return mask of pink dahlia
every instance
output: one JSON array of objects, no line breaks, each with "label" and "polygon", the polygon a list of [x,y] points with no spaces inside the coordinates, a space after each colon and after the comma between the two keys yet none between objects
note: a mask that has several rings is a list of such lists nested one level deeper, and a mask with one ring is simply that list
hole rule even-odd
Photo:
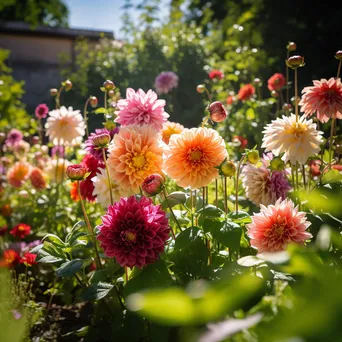
[{"label": "pink dahlia", "polygon": [[165,212],[161,210],[161,205],[156,206],[152,204],[152,200],[144,197],[139,200],[134,196],[123,198],[118,202],[108,207],[107,213],[102,218],[102,225],[100,225],[100,232],[97,238],[101,243],[100,245],[104,250],[105,255],[109,257],[115,257],[118,263],[122,266],[127,266],[132,268],[134,266],[141,268],[145,265],[155,262],[159,255],[164,251],[164,247],[169,237],[170,230]]},{"label": "pink dahlia", "polygon": [[305,116],[310,116],[316,112],[318,120],[323,123],[328,122],[329,119],[332,118],[342,119],[342,84],[340,78],[336,79],[332,77],[328,80],[322,78],[320,81],[316,80],[313,81],[314,86],[306,87],[301,91],[303,95],[299,103],[301,107],[301,111],[304,112]]},{"label": "pink dahlia", "polygon": [[[87,140],[85,142],[85,150],[94,157],[100,161],[103,161],[103,155],[102,148],[98,148],[94,145],[93,141],[94,137],[96,137],[100,134],[106,133],[110,135],[111,139],[112,139],[115,133],[116,135],[119,131],[119,127],[118,127],[113,130],[110,131],[105,128],[101,129],[95,129],[95,133],[91,133]],[[107,148],[104,149],[107,151]]]},{"label": "pink dahlia", "polygon": [[157,94],[165,94],[169,93],[172,89],[177,87],[178,85],[179,78],[177,74],[171,71],[166,71],[168,72],[161,72],[156,78],[154,84]]},{"label": "pink dahlia", "polygon": [[288,244],[293,242],[303,244],[305,240],[312,238],[311,233],[307,232],[307,228],[312,224],[306,220],[306,212],[298,212],[298,206],[294,208],[294,203],[290,200],[286,198],[283,202],[280,198],[274,205],[270,205],[267,207],[261,205],[261,212],[252,216],[252,223],[246,225],[248,231],[247,234],[249,236],[252,247],[258,250],[259,253],[268,252],[275,252],[285,250]]},{"label": "pink dahlia", "polygon": [[45,104],[40,104],[36,107],[35,112],[35,114],[36,118],[40,120],[41,119],[46,118],[49,111],[49,109],[47,105]]},{"label": "pink dahlia", "polygon": [[128,88],[126,92],[126,99],[120,99],[117,104],[118,111],[116,111],[117,117],[114,121],[124,126],[131,125],[140,125],[147,124],[159,131],[167,120],[170,115],[163,110],[166,103],[165,100],[161,100],[157,98],[157,95],[154,91],[150,90],[146,93],[141,89],[136,92],[133,88]]},{"label": "pink dahlia", "polygon": [[5,143],[6,146],[11,147],[15,145],[23,139],[23,133],[19,130],[15,129],[11,129],[8,133],[6,138]]}]

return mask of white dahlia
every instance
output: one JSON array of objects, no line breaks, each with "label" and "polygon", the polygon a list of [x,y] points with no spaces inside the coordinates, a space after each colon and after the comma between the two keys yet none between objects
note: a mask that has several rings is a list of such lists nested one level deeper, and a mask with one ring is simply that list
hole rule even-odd
[{"label": "white dahlia", "polygon": [[265,148],[265,152],[271,151],[275,155],[277,156],[283,153],[282,159],[286,162],[290,161],[293,166],[297,162],[305,164],[308,158],[320,151],[320,145],[323,141],[322,134],[324,133],[316,130],[316,124],[314,124],[312,119],[306,120],[304,115],[298,118],[300,119],[296,123],[296,116],[292,114],[289,116],[284,116],[273,121],[265,127],[262,148]]}]

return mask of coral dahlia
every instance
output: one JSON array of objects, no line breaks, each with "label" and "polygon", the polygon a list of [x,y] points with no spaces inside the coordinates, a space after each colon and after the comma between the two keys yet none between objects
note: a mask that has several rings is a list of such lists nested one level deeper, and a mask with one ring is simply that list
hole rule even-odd
[{"label": "coral dahlia", "polygon": [[45,176],[40,168],[36,167],[35,167],[31,170],[30,175],[30,180],[32,185],[35,189],[40,190],[45,189],[47,185],[46,183]]},{"label": "coral dahlia", "polygon": [[134,193],[139,193],[139,187],[146,177],[154,173],[160,173],[163,165],[163,143],[160,134],[152,127],[148,125],[139,126],[137,125],[131,125],[121,128],[119,133],[115,135],[113,140],[109,146],[108,164],[112,179],[116,181],[120,187]]},{"label": "coral dahlia", "polygon": [[1,266],[8,267],[13,267],[17,264],[18,264],[20,260],[20,256],[18,252],[13,249],[8,249],[3,252],[3,258],[0,262],[0,268]]},{"label": "coral dahlia", "polygon": [[271,91],[278,91],[282,89],[285,85],[286,81],[284,76],[280,73],[275,73],[273,76],[268,79],[268,89]]},{"label": "coral dahlia", "polygon": [[316,112],[318,120],[323,123],[328,122],[330,118],[342,119],[342,84],[340,78],[336,79],[332,77],[328,80],[322,78],[320,81],[316,80],[313,81],[313,86],[305,87],[302,91],[302,97],[299,103],[301,107],[301,111],[304,112],[305,116],[309,116]]},{"label": "coral dahlia", "polygon": [[217,131],[210,128],[201,128],[186,129],[180,134],[171,136],[170,142],[164,152],[165,161],[164,164],[165,171],[170,178],[174,179],[179,186],[184,187],[188,187],[195,189],[206,186],[215,178],[219,175],[217,168],[227,156],[227,153],[224,141]]},{"label": "coral dahlia", "polygon": [[128,88],[126,92],[126,99],[120,99],[117,103],[118,112],[116,110],[117,117],[114,121],[124,126],[131,125],[142,125],[146,124],[150,125],[159,131],[164,123],[168,120],[169,114],[164,111],[165,104],[166,104],[165,100],[158,99],[157,95],[154,91],[150,90],[146,93],[141,89],[135,92],[133,88]]},{"label": "coral dahlia", "polygon": [[282,159],[286,162],[289,160],[294,166],[297,162],[305,164],[308,158],[320,151],[320,145],[323,141],[322,134],[323,132],[316,130],[316,124],[314,124],[312,120],[306,120],[304,115],[299,118],[298,122],[296,122],[296,116],[292,114],[289,116],[284,116],[273,121],[265,127],[262,148],[265,148],[265,152],[270,151],[277,156],[284,152]]},{"label": "coral dahlia", "polygon": [[255,87],[251,84],[247,84],[243,86],[242,86],[239,91],[237,96],[238,100],[243,101],[245,101],[251,98],[255,93]]},{"label": "coral dahlia", "polygon": [[7,174],[7,180],[10,185],[15,188],[20,188],[28,178],[30,173],[30,166],[27,162],[17,161],[12,167],[8,169]]},{"label": "coral dahlia", "polygon": [[82,138],[85,134],[85,125],[83,117],[79,110],[74,111],[72,107],[68,107],[68,110],[64,105],[59,109],[53,110],[49,112],[49,116],[45,125],[46,131],[46,135],[53,144],[60,145],[75,145],[81,142]]},{"label": "coral dahlia", "polygon": [[168,145],[171,135],[180,133],[184,130],[184,126],[178,123],[168,121],[163,124],[162,133],[162,140]]},{"label": "coral dahlia", "polygon": [[164,251],[164,247],[169,237],[170,230],[167,218],[165,212],[161,210],[161,205],[156,206],[152,204],[152,200],[144,197],[139,200],[134,196],[123,198],[118,202],[113,205],[108,207],[107,213],[102,218],[102,224],[99,228],[100,232],[97,238],[100,242],[106,256],[111,257],[115,257],[118,263],[122,266],[134,267],[135,266],[141,268],[145,265],[155,262],[159,255]]},{"label": "coral dahlia", "polygon": [[285,250],[289,243],[298,243],[303,244],[305,240],[312,238],[312,235],[306,229],[312,224],[306,220],[306,212],[298,212],[298,206],[294,208],[294,203],[288,199],[282,200],[278,199],[276,203],[267,207],[261,205],[261,212],[252,216],[252,223],[246,225],[247,229],[247,235],[249,236],[252,247],[258,250],[259,253],[268,252],[275,252]]}]

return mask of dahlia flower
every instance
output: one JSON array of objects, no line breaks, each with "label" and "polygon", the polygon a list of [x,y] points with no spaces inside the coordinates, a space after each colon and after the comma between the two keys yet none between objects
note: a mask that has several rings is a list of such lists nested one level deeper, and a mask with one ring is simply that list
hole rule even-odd
[{"label": "dahlia flower", "polygon": [[53,110],[49,112],[49,116],[45,125],[46,131],[46,135],[53,144],[60,145],[76,145],[82,141],[82,138],[85,134],[85,125],[83,117],[79,110],[74,111],[72,107],[68,107],[68,110],[64,105],[59,109]]},{"label": "dahlia flower", "polygon": [[313,81],[314,86],[306,87],[301,91],[303,95],[299,103],[301,110],[305,115],[309,117],[316,112],[318,120],[324,123],[328,122],[330,118],[342,119],[342,87],[341,78],[336,79],[332,77],[328,80],[324,79],[318,80]]},{"label": "dahlia flower", "polygon": [[30,175],[30,180],[32,185],[35,189],[40,190],[45,189],[47,185],[46,183],[45,176],[40,168],[36,167],[35,167],[31,170]]},{"label": "dahlia flower", "polygon": [[41,119],[46,118],[47,114],[48,114],[49,110],[48,106],[45,104],[40,104],[36,107],[35,112],[35,114],[36,118],[40,120]]},{"label": "dahlia flower", "polygon": [[13,146],[23,139],[23,133],[19,130],[12,128],[7,134],[7,136],[5,141],[5,145],[9,147],[11,147]]},{"label": "dahlia flower", "polygon": [[242,86],[239,91],[237,96],[238,100],[243,101],[245,101],[251,98],[255,93],[255,87],[251,84],[247,84],[243,86]]},{"label": "dahlia flower", "polygon": [[32,253],[26,252],[23,257],[20,258],[20,263],[22,263],[26,265],[27,266],[31,266],[35,264],[37,264],[36,259],[37,255]]},{"label": "dahlia flower", "polygon": [[298,123],[296,123],[296,116],[293,113],[289,116],[284,116],[273,121],[265,127],[262,148],[265,148],[265,151],[272,151],[273,154],[278,155],[284,153],[282,158],[285,162],[290,161],[293,166],[297,162],[305,164],[308,158],[320,151],[320,145],[323,141],[322,132],[316,130],[316,124],[314,124],[312,120],[306,120],[304,115],[299,118]]},{"label": "dahlia flower", "polygon": [[155,262],[164,249],[165,244],[169,237],[170,230],[167,218],[165,212],[161,210],[161,205],[156,206],[152,204],[152,200],[144,197],[139,200],[134,196],[123,198],[118,202],[113,205],[108,207],[107,213],[102,218],[102,224],[99,228],[99,234],[97,238],[100,242],[100,245],[104,250],[105,255],[109,257],[115,257],[118,263],[122,266],[127,266],[131,268],[135,266],[141,268],[146,265]]},{"label": "dahlia flower", "polygon": [[[110,131],[105,128],[103,129],[95,129],[95,133],[91,133],[88,138],[85,142],[85,150],[90,154],[97,159],[101,161],[103,161],[103,153],[101,147],[100,149],[95,146],[93,142],[94,137],[96,137],[100,134],[106,133],[110,135],[111,139],[113,138],[114,134],[116,134],[119,132],[119,128],[117,126],[115,129]],[[105,148],[105,151],[107,151],[107,148]]]},{"label": "dahlia flower", "polygon": [[8,249],[3,252],[3,260],[0,261],[0,267],[2,266],[9,267],[13,267],[17,264],[18,264],[20,260],[20,256],[18,252],[12,249]]},{"label": "dahlia flower", "polygon": [[273,76],[268,79],[268,89],[271,91],[278,91],[282,89],[285,85],[286,81],[284,76],[280,73],[275,73]]},{"label": "dahlia flower", "polygon": [[13,166],[8,169],[7,174],[7,180],[10,185],[15,188],[20,188],[25,182],[28,179],[30,171],[30,166],[27,162],[17,161]]},{"label": "dahlia flower", "polygon": [[178,123],[168,121],[163,124],[162,133],[162,140],[168,145],[171,135],[176,134],[178,134],[182,132],[184,128],[184,126]]},{"label": "dahlia flower", "polygon": [[278,199],[274,205],[270,205],[266,207],[262,204],[260,213],[252,215],[252,223],[246,225],[247,229],[247,234],[250,239],[251,245],[253,248],[257,249],[259,253],[268,252],[276,252],[285,250],[288,244],[293,243],[303,244],[305,240],[312,238],[312,235],[306,229],[312,224],[306,220],[306,212],[298,212],[298,206],[294,208],[294,203],[288,199],[282,200]]},{"label": "dahlia flower", "polygon": [[[91,178],[94,188],[92,195],[96,197],[97,202],[100,203],[103,208],[107,208],[111,203],[110,195],[110,191],[108,179],[106,169],[102,168],[99,168],[98,172],[95,177]],[[120,200],[120,198],[128,195],[128,192],[126,190],[119,187],[115,180],[111,176],[111,182],[113,201],[116,202]]]},{"label": "dahlia flower", "polygon": [[30,149],[30,144],[27,142],[23,140],[21,140],[13,146],[12,145],[11,149],[13,153],[17,159],[25,158],[26,160],[26,156]]},{"label": "dahlia flower", "polygon": [[224,77],[224,73],[221,71],[217,69],[214,69],[209,72],[209,78],[212,79],[220,80],[221,79]]},{"label": "dahlia flower", "polygon": [[266,205],[274,204],[279,198],[283,200],[285,199],[287,194],[291,187],[287,178],[287,171],[272,171],[268,170],[269,162],[262,158],[262,165],[259,167],[249,163],[244,166],[241,173],[243,185],[246,192],[246,197],[256,205]]},{"label": "dahlia flower", "polygon": [[167,71],[169,72],[161,72],[156,78],[154,84],[157,94],[165,94],[169,93],[172,89],[177,87],[178,85],[179,78],[177,74],[171,71]]},{"label": "dahlia flower", "polygon": [[19,223],[21,224],[18,224],[11,229],[10,234],[15,237],[23,239],[25,237],[30,234],[31,230],[31,227],[28,225],[23,223]]},{"label": "dahlia flower", "polygon": [[165,100],[158,100],[157,95],[154,91],[150,90],[146,93],[141,89],[136,92],[133,88],[128,88],[126,92],[126,99],[120,99],[117,103],[118,112],[116,110],[117,117],[114,121],[124,126],[131,125],[142,125],[146,124],[150,125],[159,131],[162,127],[163,123],[167,121],[169,114],[164,111]]},{"label": "dahlia flower", "polygon": [[224,139],[216,131],[210,128],[193,128],[183,130],[182,134],[172,135],[170,141],[164,152],[165,161],[164,164],[165,171],[168,176],[176,181],[177,185],[184,187],[188,187],[195,189],[206,186],[215,178],[219,176],[218,169],[216,167],[220,165],[227,156]]},{"label": "dahlia flower", "polygon": [[148,125],[139,126],[137,125],[130,125],[125,127],[122,127],[109,146],[109,154],[107,160],[111,176],[118,184],[122,188],[135,193],[139,193],[139,187],[147,176],[154,173],[160,173],[163,165],[163,143],[160,138],[160,134]]}]

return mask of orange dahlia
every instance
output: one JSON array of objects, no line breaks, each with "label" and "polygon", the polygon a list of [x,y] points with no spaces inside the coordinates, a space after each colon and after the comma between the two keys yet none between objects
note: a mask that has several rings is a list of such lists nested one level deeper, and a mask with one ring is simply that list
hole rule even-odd
[{"label": "orange dahlia", "polygon": [[45,189],[47,185],[46,183],[45,176],[40,168],[36,167],[34,168],[33,168],[30,174],[30,180],[32,184],[32,185],[35,189],[40,190]]},{"label": "orange dahlia", "polygon": [[175,135],[171,137],[168,147],[165,151],[165,163],[164,167],[165,171],[170,178],[174,179],[179,186],[184,187],[188,187],[195,189],[206,186],[215,178],[219,175],[218,171],[215,167],[221,164],[223,160],[227,157],[227,153],[224,141],[217,131],[210,128],[194,128],[190,129],[186,129],[180,134]]},{"label": "orange dahlia", "polygon": [[161,135],[152,127],[148,125],[128,125],[120,129],[119,133],[115,135],[109,147],[108,164],[111,176],[121,188],[135,193],[139,193],[139,189],[145,178],[154,173],[161,173],[163,161],[163,143],[161,140]]},{"label": "orange dahlia", "polygon": [[8,170],[7,175],[7,179],[9,184],[15,188],[19,188],[22,186],[29,176],[30,170],[30,166],[27,162],[18,161]]},{"label": "orange dahlia", "polygon": [[180,124],[175,122],[172,122],[168,121],[164,123],[162,130],[162,140],[168,145],[171,135],[176,134],[178,134],[182,132],[184,128],[185,127]]}]

